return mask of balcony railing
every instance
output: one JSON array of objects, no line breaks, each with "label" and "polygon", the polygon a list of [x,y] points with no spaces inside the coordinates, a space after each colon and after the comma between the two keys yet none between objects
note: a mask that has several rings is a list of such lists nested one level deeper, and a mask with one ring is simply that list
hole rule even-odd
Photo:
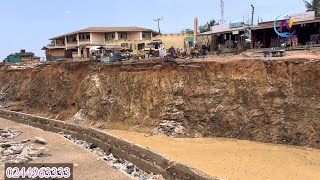
[{"label": "balcony railing", "polygon": [[65,47],[65,44],[49,44],[48,47]]},{"label": "balcony railing", "polygon": [[86,42],[90,41],[90,39],[80,39],[80,42]]},{"label": "balcony railing", "polygon": [[149,37],[143,37],[142,40],[151,40],[153,38]]}]

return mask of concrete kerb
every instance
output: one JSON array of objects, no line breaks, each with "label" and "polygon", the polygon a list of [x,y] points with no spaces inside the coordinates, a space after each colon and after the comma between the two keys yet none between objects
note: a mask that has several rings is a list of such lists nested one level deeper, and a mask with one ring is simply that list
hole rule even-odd
[{"label": "concrete kerb", "polygon": [[40,117],[27,114],[0,109],[0,117],[20,123],[39,128],[48,131],[57,133],[62,131],[72,136],[85,141],[96,144],[96,145],[104,150],[104,151],[113,153],[116,157],[124,159],[135,164],[142,169],[148,172],[152,172],[155,174],[162,174],[166,179],[197,180],[217,180],[220,178],[211,177],[200,171],[192,167],[171,160],[167,157],[153,151],[117,137],[102,131],[92,128],[88,128],[81,126],[64,122]]}]

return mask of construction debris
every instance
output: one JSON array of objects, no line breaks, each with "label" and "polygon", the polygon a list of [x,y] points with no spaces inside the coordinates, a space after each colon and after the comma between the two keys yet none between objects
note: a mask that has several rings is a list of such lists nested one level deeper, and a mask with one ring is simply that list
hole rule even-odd
[{"label": "construction debris", "polygon": [[13,139],[15,137],[20,135],[21,133],[21,132],[13,130],[7,129],[0,129],[0,143],[1,141],[1,140],[8,139]]},{"label": "construction debris", "polygon": [[42,157],[51,156],[45,152],[45,148],[41,147],[42,148],[35,148],[33,144],[26,144],[31,140],[23,140],[19,142],[9,142],[5,140],[12,139],[20,135],[22,133],[21,132],[13,130],[7,129],[0,129],[0,159],[1,162],[10,163],[24,163],[29,162],[33,160],[38,157]]},{"label": "construction debris", "polygon": [[160,122],[160,127],[158,129],[159,133],[164,135],[171,136],[175,136],[184,134],[185,130],[185,129],[181,124],[181,123],[173,121],[164,120],[164,122],[163,120],[161,124]]}]

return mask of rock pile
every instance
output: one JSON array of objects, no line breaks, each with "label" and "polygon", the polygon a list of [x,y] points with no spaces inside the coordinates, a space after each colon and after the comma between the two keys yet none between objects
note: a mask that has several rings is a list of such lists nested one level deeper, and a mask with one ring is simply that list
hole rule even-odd
[{"label": "rock pile", "polygon": [[183,135],[185,133],[185,129],[181,124],[181,123],[173,121],[164,120],[164,122],[163,120],[161,124],[160,122],[160,127],[158,129],[159,133],[164,135],[171,136]]},{"label": "rock pile", "polygon": [[19,142],[15,142],[9,141],[8,140],[18,136],[22,133],[21,132],[13,130],[7,129],[0,129],[0,156],[1,156],[0,160],[1,162],[10,163],[23,163],[31,161],[35,159],[35,158],[42,157],[51,156],[43,151],[45,151],[45,147],[35,148],[33,144],[28,145],[30,144],[27,143],[31,141],[29,140],[23,140]]},{"label": "rock pile", "polygon": [[42,157],[51,156],[43,151],[46,149],[42,147],[40,148],[35,148],[33,144],[29,145],[24,143],[18,142],[20,143],[9,142],[11,143],[0,143],[1,146],[0,151],[1,157],[0,161],[7,163],[22,163],[29,162],[39,157]]},{"label": "rock pile", "polygon": [[13,139],[15,137],[20,135],[21,133],[21,132],[13,130],[7,129],[0,129],[0,141],[6,139]]},{"label": "rock pile", "polygon": [[139,180],[164,180],[164,178],[160,175],[155,175],[152,173],[148,173],[140,169],[136,166],[128,161],[124,160],[114,157],[112,153],[108,154],[94,144],[81,140],[79,140],[75,138],[70,135],[66,134],[63,132],[59,132],[58,134],[70,140],[84,148],[88,149],[89,150],[93,153],[98,156],[102,159],[110,164],[113,168],[124,171],[125,172],[130,175]]}]

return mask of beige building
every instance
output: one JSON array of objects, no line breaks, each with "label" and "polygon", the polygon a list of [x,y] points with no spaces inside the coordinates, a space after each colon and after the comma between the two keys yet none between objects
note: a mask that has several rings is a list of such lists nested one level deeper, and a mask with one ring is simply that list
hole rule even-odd
[{"label": "beige building", "polygon": [[90,48],[100,46],[110,45],[111,46],[122,46],[120,47],[131,49],[133,54],[138,54],[144,51],[145,46],[153,41],[161,41],[165,48],[165,49],[169,49],[171,47],[182,49],[184,50],[189,44],[189,40],[192,35],[188,34],[163,34],[159,35],[159,33],[150,29],[143,28],[139,27],[92,27],[89,28],[73,32],[51,38],[51,44],[50,44],[42,49],[46,51],[47,60],[55,60],[69,58],[89,58],[90,52]]},{"label": "beige building", "polygon": [[42,49],[46,51],[47,60],[54,60],[68,58],[88,58],[90,48],[94,46],[116,45],[129,48],[133,50],[133,53],[136,53],[140,50],[144,48],[146,42],[149,41],[150,42],[153,37],[159,33],[150,29],[143,28],[139,27],[93,27],[89,28],[73,32],[55,37],[51,38],[51,44],[50,44]]},{"label": "beige building", "polygon": [[191,34],[182,33],[178,33],[176,34],[161,34],[156,36],[152,38],[153,41],[158,40],[160,40],[164,45],[165,49],[169,49],[169,48],[173,47],[177,49],[180,49],[185,50],[186,47],[192,46],[193,42],[193,35]]}]

